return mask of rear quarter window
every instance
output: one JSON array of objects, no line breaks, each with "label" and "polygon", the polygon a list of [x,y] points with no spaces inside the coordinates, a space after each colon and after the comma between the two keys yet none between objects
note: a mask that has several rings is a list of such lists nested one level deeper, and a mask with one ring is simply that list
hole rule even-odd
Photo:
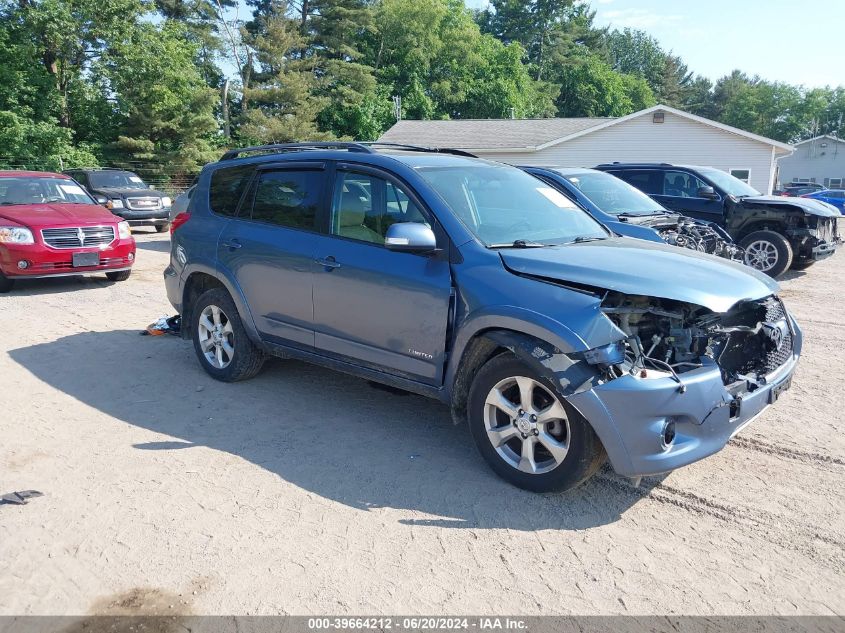
[{"label": "rear quarter window", "polygon": [[253,165],[245,165],[236,167],[216,169],[211,177],[209,196],[210,209],[216,214],[231,217],[237,213],[238,205],[254,170]]}]

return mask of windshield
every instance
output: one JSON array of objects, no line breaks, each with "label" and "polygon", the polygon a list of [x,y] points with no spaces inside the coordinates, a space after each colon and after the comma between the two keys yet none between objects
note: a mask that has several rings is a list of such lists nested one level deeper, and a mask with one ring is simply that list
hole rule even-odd
[{"label": "windshield", "polygon": [[480,162],[474,165],[441,167],[418,167],[419,173],[437,192],[472,232],[488,247],[524,242],[531,244],[562,244],[574,241],[578,238],[597,239],[608,237],[606,230],[565,196],[541,181],[518,169],[504,165]]},{"label": "windshield", "polygon": [[651,215],[657,213],[668,213],[668,211],[643,192],[614,176],[603,172],[585,172],[563,177],[576,187],[594,204],[603,212],[613,215],[627,214],[638,215]]},{"label": "windshield", "polygon": [[0,205],[14,205],[39,204],[52,202],[78,204],[95,204],[94,200],[76,183],[70,179],[51,177],[11,177],[7,178],[0,178]]},{"label": "windshield", "polygon": [[131,172],[115,171],[105,171],[101,172],[93,172],[88,174],[89,182],[94,189],[111,188],[146,189],[148,188],[141,178]]},{"label": "windshield", "polygon": [[748,196],[758,196],[762,194],[744,182],[729,174],[720,170],[711,168],[698,168],[700,174],[712,181],[719,188],[729,195],[737,197]]}]

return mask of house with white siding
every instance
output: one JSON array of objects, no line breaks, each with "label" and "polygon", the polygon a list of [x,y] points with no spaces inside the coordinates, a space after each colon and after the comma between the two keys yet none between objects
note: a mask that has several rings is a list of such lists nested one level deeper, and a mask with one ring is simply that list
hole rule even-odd
[{"label": "house with white siding", "polygon": [[830,135],[823,135],[796,143],[794,153],[779,159],[780,182],[784,185],[791,183],[815,183],[831,189],[845,189],[845,141]]},{"label": "house with white siding", "polygon": [[398,121],[378,141],[426,146],[462,149],[491,160],[520,165],[571,167],[592,167],[598,164],[614,162],[661,162],[715,167],[730,173],[764,193],[771,193],[777,181],[777,159],[793,152],[793,146],[663,105],[658,105],[623,117],[613,118],[589,118]]}]

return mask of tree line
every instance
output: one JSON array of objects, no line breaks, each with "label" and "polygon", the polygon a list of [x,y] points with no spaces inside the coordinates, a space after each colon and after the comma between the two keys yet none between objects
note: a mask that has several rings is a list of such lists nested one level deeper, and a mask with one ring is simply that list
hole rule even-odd
[{"label": "tree line", "polygon": [[713,83],[689,69],[683,61],[642,30],[598,28],[589,5],[575,0],[493,0],[486,10],[472,11],[460,0],[23,0],[21,0],[0,0],[0,167],[61,167],[104,164],[134,165],[156,174],[192,174],[229,146],[301,140],[342,139],[374,140],[399,117],[415,119],[536,117],[621,116],[660,102],[785,142],[793,142],[820,133],[845,134],[845,87],[806,88],[749,76],[737,70]]}]

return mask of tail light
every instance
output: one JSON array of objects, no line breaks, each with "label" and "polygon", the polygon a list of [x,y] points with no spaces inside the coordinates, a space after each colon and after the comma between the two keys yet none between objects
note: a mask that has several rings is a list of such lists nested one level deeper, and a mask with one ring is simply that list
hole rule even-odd
[{"label": "tail light", "polygon": [[189,212],[179,212],[174,218],[171,223],[170,228],[170,233],[172,234],[180,227],[184,224],[190,219],[191,215]]}]

